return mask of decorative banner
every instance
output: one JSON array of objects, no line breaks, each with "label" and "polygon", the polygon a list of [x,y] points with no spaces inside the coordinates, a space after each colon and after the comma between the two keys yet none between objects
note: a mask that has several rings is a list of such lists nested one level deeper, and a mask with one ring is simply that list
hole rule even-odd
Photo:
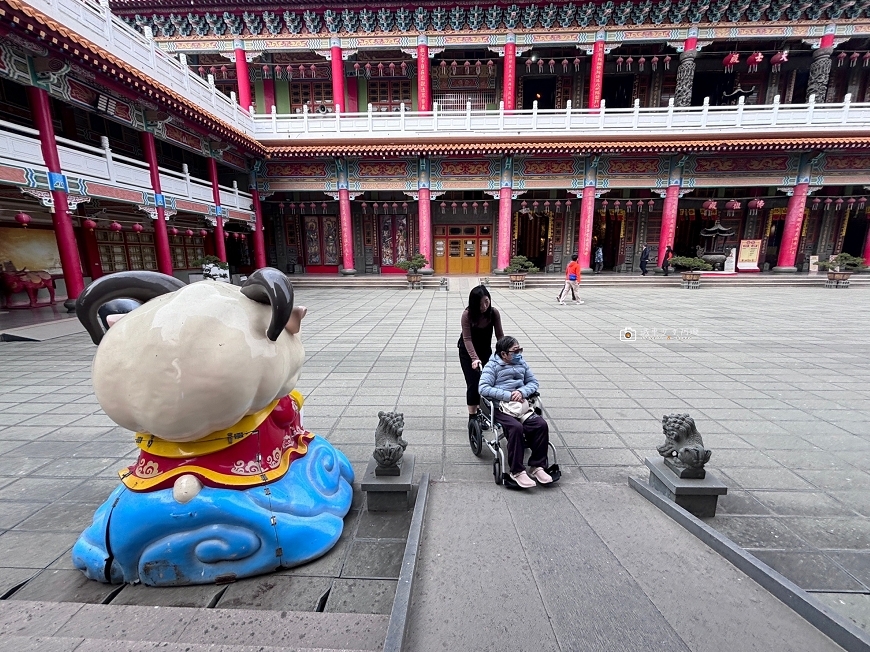
[{"label": "decorative banner", "polygon": [[741,240],[740,243],[737,264],[737,269],[741,271],[759,271],[758,264],[762,241],[763,240]]},{"label": "decorative banner", "polygon": [[809,258],[809,272],[817,274],[819,270],[818,267],[819,259],[819,255],[810,255]]}]

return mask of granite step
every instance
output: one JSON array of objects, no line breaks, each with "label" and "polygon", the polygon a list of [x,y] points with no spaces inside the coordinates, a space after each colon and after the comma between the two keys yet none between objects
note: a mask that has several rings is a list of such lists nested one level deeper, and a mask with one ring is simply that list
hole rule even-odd
[{"label": "granite step", "polygon": [[313,647],[280,647],[256,645],[208,644],[175,643],[115,640],[69,637],[38,637],[4,636],[0,644],[0,649],[21,652],[150,652],[157,650],[164,652],[372,652],[368,650]]},{"label": "granite step", "polygon": [[[230,609],[209,609],[178,607],[151,607],[5,600],[0,602],[0,650],[32,650],[51,652],[58,650],[95,651],[172,650],[244,652],[248,650],[303,650],[310,652],[317,650],[373,651],[382,649],[390,616],[382,615]],[[27,640],[27,645],[12,646],[7,643],[15,637]],[[63,647],[69,641],[78,641],[80,647]],[[38,645],[41,638],[49,639],[50,643]],[[82,641],[93,641],[87,646],[81,647]]]}]

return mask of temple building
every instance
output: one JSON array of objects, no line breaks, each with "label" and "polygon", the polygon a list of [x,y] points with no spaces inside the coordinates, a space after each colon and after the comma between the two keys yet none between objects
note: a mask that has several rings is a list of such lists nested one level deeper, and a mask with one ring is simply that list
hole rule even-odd
[{"label": "temple building", "polygon": [[292,274],[399,274],[396,264],[419,250],[437,274],[488,274],[504,269],[513,255],[524,255],[547,272],[561,272],[574,252],[587,269],[595,248],[602,247],[605,271],[637,271],[641,247],[648,243],[658,264],[669,244],[677,255],[695,255],[703,230],[718,222],[735,235],[719,239],[720,249],[754,241],[757,269],[792,272],[808,269],[810,258],[844,252],[870,258],[867,199],[870,188],[870,0],[626,0],[622,2],[392,2],[376,11],[364,2],[323,3],[204,0],[0,0],[0,273],[42,269],[53,277],[61,295],[74,299],[88,281],[123,269],[157,270],[187,280],[205,255],[215,255],[239,275],[268,264]]}]

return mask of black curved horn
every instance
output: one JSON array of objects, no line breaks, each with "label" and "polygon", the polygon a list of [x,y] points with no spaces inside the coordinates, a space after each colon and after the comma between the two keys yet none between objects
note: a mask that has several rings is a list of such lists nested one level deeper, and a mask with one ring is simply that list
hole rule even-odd
[{"label": "black curved horn", "polygon": [[278,269],[267,267],[253,272],[242,285],[241,292],[248,298],[260,303],[272,305],[272,316],[266,337],[275,342],[289,321],[293,307],[294,294],[292,286],[286,275]]},{"label": "black curved horn", "polygon": [[80,294],[76,302],[76,316],[85,327],[95,344],[99,344],[104,335],[98,313],[101,306],[115,299],[132,299],[144,303],[155,297],[183,288],[186,284],[178,279],[161,273],[146,271],[126,271],[104,276],[91,284]]}]

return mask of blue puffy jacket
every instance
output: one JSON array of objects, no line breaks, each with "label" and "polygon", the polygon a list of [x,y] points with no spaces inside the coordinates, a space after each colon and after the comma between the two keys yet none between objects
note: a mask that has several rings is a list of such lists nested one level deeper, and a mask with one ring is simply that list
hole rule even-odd
[{"label": "blue puffy jacket", "polygon": [[494,355],[487,363],[482,371],[478,390],[481,395],[490,399],[502,401],[510,401],[511,392],[518,390],[526,398],[538,391],[539,384],[528,365],[524,360],[516,364],[504,362],[499,355]]}]

